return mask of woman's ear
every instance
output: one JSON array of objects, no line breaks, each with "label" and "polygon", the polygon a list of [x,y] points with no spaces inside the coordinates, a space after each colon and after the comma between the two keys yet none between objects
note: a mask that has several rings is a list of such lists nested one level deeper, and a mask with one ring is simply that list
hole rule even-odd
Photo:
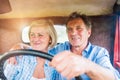
[{"label": "woman's ear", "polygon": [[49,40],[49,44],[53,43],[51,42],[53,41]]}]

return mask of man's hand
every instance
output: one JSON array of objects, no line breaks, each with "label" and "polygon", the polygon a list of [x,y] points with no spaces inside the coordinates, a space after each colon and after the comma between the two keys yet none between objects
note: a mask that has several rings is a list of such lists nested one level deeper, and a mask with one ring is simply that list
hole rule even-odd
[{"label": "man's hand", "polygon": [[84,58],[81,56],[73,53],[69,51],[65,51],[63,52],[62,52],[58,54],[55,56],[54,57],[52,61],[50,62],[50,66],[54,67],[55,69],[65,77],[69,79],[73,78],[74,77],[78,76],[87,72],[88,70],[87,71],[88,67],[90,61],[85,58]]}]

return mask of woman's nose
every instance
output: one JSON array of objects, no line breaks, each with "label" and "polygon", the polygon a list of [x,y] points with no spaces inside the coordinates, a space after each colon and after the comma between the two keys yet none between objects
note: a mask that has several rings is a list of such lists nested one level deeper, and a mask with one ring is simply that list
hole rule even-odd
[{"label": "woman's nose", "polygon": [[39,40],[39,36],[37,35],[34,36],[34,41],[38,41]]}]

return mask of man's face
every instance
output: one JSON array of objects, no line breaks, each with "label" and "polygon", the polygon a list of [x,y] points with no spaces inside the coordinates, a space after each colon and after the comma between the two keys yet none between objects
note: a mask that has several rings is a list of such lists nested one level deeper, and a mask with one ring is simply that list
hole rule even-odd
[{"label": "man's face", "polygon": [[83,46],[86,46],[88,42],[88,39],[91,34],[91,29],[87,29],[86,26],[82,20],[83,19],[78,18],[80,19],[75,19],[71,21],[68,22],[67,27],[68,38],[72,46],[77,47],[81,46],[79,47]]}]

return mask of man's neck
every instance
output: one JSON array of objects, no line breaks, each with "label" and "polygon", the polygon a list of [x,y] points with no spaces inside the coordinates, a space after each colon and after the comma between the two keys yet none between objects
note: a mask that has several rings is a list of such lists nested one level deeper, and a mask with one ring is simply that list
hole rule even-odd
[{"label": "man's neck", "polygon": [[83,46],[71,46],[71,51],[76,54],[81,55],[82,55],[83,50],[87,47],[87,44]]},{"label": "man's neck", "polygon": [[76,54],[81,55],[82,55],[82,51],[85,49],[83,49],[79,46],[72,46],[71,51]]}]

